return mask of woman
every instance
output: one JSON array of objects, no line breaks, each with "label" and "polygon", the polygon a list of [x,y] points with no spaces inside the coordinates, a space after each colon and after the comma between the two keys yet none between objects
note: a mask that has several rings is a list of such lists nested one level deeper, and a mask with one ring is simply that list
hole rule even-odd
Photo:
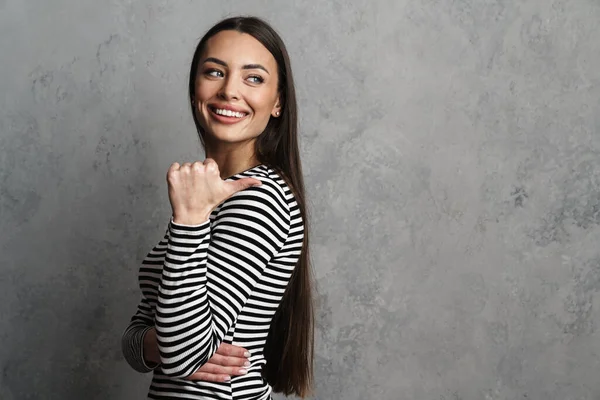
[{"label": "woman", "polygon": [[[130,365],[141,373],[155,370],[148,398],[269,399],[272,391],[304,397],[309,394],[312,380],[313,317],[303,181],[297,141],[297,115],[295,93],[288,54],[278,34],[262,20],[252,17],[237,17],[223,20],[208,31],[198,44],[192,60],[189,89],[193,117],[207,156],[204,162],[173,164],[166,175],[173,214],[164,238],[148,255],[141,266],[139,278],[143,298],[123,335],[123,352]],[[243,361],[247,361],[243,371],[228,379],[218,375]]]}]

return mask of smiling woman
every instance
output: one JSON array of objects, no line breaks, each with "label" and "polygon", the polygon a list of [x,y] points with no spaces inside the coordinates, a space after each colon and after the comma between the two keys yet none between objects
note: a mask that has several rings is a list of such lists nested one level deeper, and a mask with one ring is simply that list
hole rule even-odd
[{"label": "smiling woman", "polygon": [[313,315],[304,188],[298,148],[296,100],[289,58],[281,38],[267,23],[255,17],[239,17],[223,20],[208,31],[197,46],[191,66],[189,93],[193,118],[207,156],[203,162],[173,164],[166,175],[173,214],[164,237],[150,252],[140,267],[139,280],[142,298],[122,338],[124,357],[139,372],[154,372],[148,396],[153,399],[197,398],[216,399],[270,399],[273,391],[305,397],[311,391],[313,352]]},{"label": "smiling woman", "polygon": [[[196,107],[198,120],[204,131],[211,133],[208,139],[217,146],[246,143],[250,144],[263,132],[270,118],[278,117],[281,108],[278,87],[277,64],[273,56],[264,45],[247,33],[227,30],[216,34],[208,40],[200,59],[192,102]],[[253,152],[253,146],[245,147],[250,157]]]}]

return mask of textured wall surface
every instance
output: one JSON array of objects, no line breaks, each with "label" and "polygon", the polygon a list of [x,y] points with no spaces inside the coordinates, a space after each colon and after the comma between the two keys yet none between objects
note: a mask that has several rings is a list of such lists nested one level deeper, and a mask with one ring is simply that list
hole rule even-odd
[{"label": "textured wall surface", "polygon": [[162,234],[170,215],[164,177],[170,162],[203,158],[187,107],[186,82],[193,46],[206,29],[223,16],[251,13],[269,19],[286,40],[293,60],[301,113],[301,142],[312,215],[313,258],[319,293],[315,400],[600,399],[600,26],[600,3],[596,0],[516,0],[262,1],[0,0],[0,340],[0,399],[144,399],[149,377],[137,374],[121,358],[119,340],[139,297],[135,276],[140,260]]}]

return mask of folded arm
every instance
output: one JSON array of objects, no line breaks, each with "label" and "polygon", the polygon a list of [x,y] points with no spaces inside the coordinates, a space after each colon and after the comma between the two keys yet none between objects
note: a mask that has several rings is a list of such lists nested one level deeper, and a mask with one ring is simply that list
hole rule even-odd
[{"label": "folded arm", "polygon": [[208,220],[197,226],[178,225],[170,221],[167,247],[158,294],[155,322],[162,370],[166,375],[179,378],[188,377],[211,358],[250,296],[266,266],[282,247],[289,233],[290,223],[289,208],[275,187],[266,184],[237,193],[223,203],[212,226]]}]

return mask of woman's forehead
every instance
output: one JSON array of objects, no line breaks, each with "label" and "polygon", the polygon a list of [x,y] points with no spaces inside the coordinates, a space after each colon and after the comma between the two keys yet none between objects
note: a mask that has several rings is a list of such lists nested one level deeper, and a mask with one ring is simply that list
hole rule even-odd
[{"label": "woman's forehead", "polygon": [[211,57],[216,58],[226,62],[227,64],[238,65],[242,65],[255,63],[266,64],[273,66],[277,65],[275,59],[265,46],[252,36],[248,34],[235,31],[221,31],[208,40],[203,55],[202,60]]}]

